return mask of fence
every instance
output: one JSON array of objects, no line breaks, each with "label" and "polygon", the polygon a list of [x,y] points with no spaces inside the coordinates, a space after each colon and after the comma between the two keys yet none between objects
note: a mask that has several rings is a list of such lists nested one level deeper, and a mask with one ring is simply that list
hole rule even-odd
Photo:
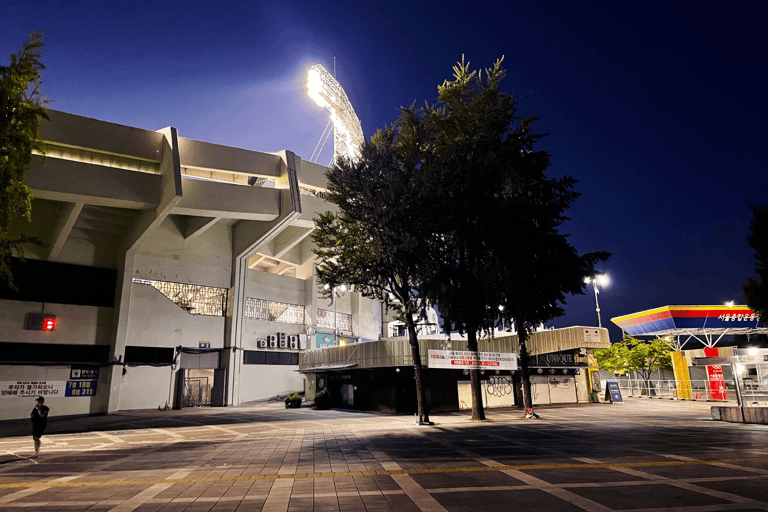
[{"label": "fence", "polygon": [[[617,379],[613,376],[613,380],[618,380],[620,389],[623,395],[631,397],[672,398],[678,398],[676,380],[671,380],[653,379],[646,381],[640,378],[634,378],[622,376]],[[708,400],[711,395],[709,381],[707,380],[690,380],[692,400]],[[726,382],[725,387],[727,399],[732,400],[736,400],[736,391],[733,383]],[[717,392],[721,392],[718,388]]]}]

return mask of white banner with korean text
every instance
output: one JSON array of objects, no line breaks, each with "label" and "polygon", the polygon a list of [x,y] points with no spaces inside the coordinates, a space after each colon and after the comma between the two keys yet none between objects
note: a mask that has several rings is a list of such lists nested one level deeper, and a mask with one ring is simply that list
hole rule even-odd
[{"label": "white banner with korean text", "polygon": [[0,398],[16,398],[35,397],[42,396],[47,398],[53,396],[65,396],[67,381],[0,381]]},{"label": "white banner with korean text", "polygon": [[498,370],[518,370],[517,355],[514,353],[479,352],[444,350],[428,350],[428,368],[451,369],[475,369]]}]

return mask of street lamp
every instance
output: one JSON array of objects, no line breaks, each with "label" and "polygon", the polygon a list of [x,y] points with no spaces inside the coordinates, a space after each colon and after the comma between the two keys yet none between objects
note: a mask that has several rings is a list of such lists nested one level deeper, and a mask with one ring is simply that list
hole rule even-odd
[{"label": "street lamp", "polygon": [[327,282],[324,286],[324,290],[330,290],[332,289],[334,309],[334,343],[338,342],[337,315],[337,302],[336,297],[340,297],[342,295],[348,290],[345,284],[336,285],[332,287]]},{"label": "street lamp", "polygon": [[600,309],[599,305],[598,296],[599,292],[598,285],[604,287],[608,285],[610,281],[607,275],[603,274],[596,274],[590,277],[585,277],[584,282],[587,284],[592,284],[594,290],[596,305],[596,310],[598,318],[598,325],[600,328],[602,327],[601,322]]}]

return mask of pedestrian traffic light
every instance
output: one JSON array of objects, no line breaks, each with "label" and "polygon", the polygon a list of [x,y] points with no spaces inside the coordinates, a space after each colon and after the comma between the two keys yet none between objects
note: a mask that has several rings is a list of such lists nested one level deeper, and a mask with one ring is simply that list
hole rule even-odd
[{"label": "pedestrian traffic light", "polygon": [[27,324],[26,328],[29,330],[33,330],[52,331],[56,329],[57,325],[57,320],[56,315],[50,314],[30,313],[27,317]]}]

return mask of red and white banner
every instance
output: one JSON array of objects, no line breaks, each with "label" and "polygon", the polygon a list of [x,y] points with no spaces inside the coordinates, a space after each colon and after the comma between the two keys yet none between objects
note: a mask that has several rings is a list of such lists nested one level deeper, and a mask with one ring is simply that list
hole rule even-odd
[{"label": "red and white banner", "polygon": [[475,369],[498,370],[517,370],[517,355],[514,353],[498,353],[442,350],[428,350],[428,368],[453,369]]},{"label": "red and white banner", "polygon": [[[707,365],[707,372],[709,384],[709,400],[727,400],[727,394],[723,376],[722,365]],[[718,348],[705,348],[704,353],[706,357],[719,357],[719,352]]]}]

